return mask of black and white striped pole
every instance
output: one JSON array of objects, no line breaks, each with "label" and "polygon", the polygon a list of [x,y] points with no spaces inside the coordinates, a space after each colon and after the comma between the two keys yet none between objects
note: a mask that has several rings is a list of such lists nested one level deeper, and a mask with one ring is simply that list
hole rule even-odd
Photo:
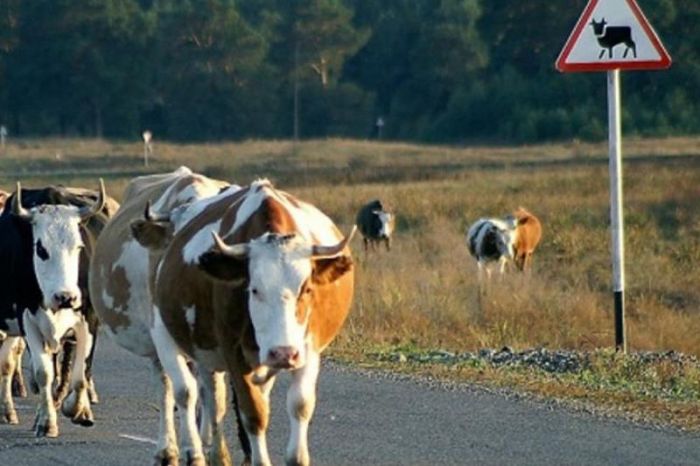
[{"label": "black and white striped pole", "polygon": [[624,256],[624,228],[623,205],[622,168],[620,85],[620,71],[616,69],[607,72],[608,120],[608,125],[610,197],[610,220],[612,240],[611,246],[612,260],[615,332],[615,346],[617,351],[627,352],[627,347],[625,327],[625,299],[624,295],[625,283]]}]

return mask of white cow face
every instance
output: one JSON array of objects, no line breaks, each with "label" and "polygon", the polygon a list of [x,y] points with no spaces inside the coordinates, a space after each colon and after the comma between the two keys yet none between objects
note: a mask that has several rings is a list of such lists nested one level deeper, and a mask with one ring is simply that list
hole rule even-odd
[{"label": "white cow face", "polygon": [[386,212],[382,210],[374,210],[373,212],[379,219],[381,223],[379,234],[379,238],[390,238],[394,228],[394,213]]},{"label": "white cow face", "polygon": [[43,295],[44,308],[55,310],[67,308],[76,309],[81,306],[81,294],[78,283],[80,253],[84,246],[80,231],[81,216],[78,208],[74,206],[54,205],[43,205],[29,210],[33,235],[34,247],[33,260],[36,278]]},{"label": "white cow face", "polygon": [[272,367],[288,368],[301,367],[305,364],[307,346],[306,335],[312,304],[304,295],[312,293],[312,285],[310,279],[312,271],[311,254],[311,246],[296,236],[279,237],[267,234],[262,237],[249,243],[249,269],[248,302],[251,320],[255,329],[256,338],[260,351],[261,362]]},{"label": "white cow face", "polygon": [[105,205],[106,195],[103,183],[101,179],[98,199],[92,206],[78,207],[70,205],[42,205],[28,210],[22,206],[21,195],[22,191],[19,182],[12,203],[12,214],[31,225],[33,242],[33,262],[37,281],[43,296],[43,308],[56,311],[62,309],[77,309],[82,305],[81,294],[78,284],[80,253],[84,246],[81,235],[80,224],[101,211]]},{"label": "white cow face", "polygon": [[219,237],[215,234],[216,248],[199,257],[200,267],[213,277],[229,281],[246,280],[248,295],[248,310],[255,332],[255,336],[259,349],[260,364],[275,369],[295,369],[304,366],[309,348],[308,326],[313,307],[315,287],[333,282],[352,268],[351,258],[340,255],[351,238],[352,234],[334,246],[315,246],[298,235],[280,235],[267,233],[246,243],[230,246],[225,245]]}]

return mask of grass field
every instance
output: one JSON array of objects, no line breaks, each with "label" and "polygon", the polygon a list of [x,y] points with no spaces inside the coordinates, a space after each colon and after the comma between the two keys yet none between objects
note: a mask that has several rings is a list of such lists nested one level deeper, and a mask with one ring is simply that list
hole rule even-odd
[{"label": "grass field", "polygon": [[[352,313],[331,353],[359,361],[372,351],[394,348],[441,349],[458,352],[505,345],[516,348],[543,347],[583,350],[611,347],[614,341],[611,282],[607,145],[573,143],[520,147],[443,147],[342,140],[319,140],[294,144],[283,141],[252,141],[233,144],[183,145],[157,143],[150,167],[143,167],[143,146],[137,143],[56,139],[11,142],[0,157],[0,187],[10,191],[18,178],[27,187],[53,182],[90,187],[103,175],[110,194],[119,199],[128,180],[137,174],[170,170],[182,164],[220,179],[245,184],[258,177],[268,177],[279,187],[317,204],[347,232],[359,207],[369,199],[380,198],[396,210],[398,221],[393,251],[364,255],[359,239],[354,242],[357,266],[357,287]],[[676,351],[700,356],[700,138],[624,141],[624,169],[628,339],[631,350]],[[479,299],[475,264],[467,252],[463,234],[470,223],[482,216],[501,216],[522,205],[538,215],[543,225],[543,240],[535,256],[533,273],[528,278],[511,272],[502,283],[495,283],[488,297]],[[696,392],[700,394],[700,376],[693,374]]]}]

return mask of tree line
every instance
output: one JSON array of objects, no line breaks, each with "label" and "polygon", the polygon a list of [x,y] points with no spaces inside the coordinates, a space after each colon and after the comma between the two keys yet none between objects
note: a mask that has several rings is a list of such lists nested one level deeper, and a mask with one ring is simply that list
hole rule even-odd
[{"label": "tree line", "polygon": [[[447,143],[479,142],[516,143],[575,138],[599,141],[607,132],[605,73],[560,74],[553,68],[557,56],[584,7],[587,0],[536,0],[512,2],[485,0],[0,0],[0,122],[9,128],[11,134],[24,136],[55,135],[134,138],[148,127],[160,139],[201,140],[256,138],[368,137]],[[694,29],[700,22],[700,3],[696,0],[638,0],[675,62],[667,72],[623,72],[623,122],[625,134],[674,135],[697,133],[700,129],[700,110],[696,97],[700,90],[700,36]]]}]

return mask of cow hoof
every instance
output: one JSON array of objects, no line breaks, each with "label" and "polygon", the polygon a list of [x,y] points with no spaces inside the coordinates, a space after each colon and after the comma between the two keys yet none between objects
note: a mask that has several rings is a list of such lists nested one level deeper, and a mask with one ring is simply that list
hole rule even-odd
[{"label": "cow hoof", "polygon": [[191,451],[190,453],[189,450],[186,455],[186,465],[189,466],[206,466],[206,462],[204,457],[201,453],[196,455],[193,455]]},{"label": "cow hoof", "polygon": [[86,408],[77,413],[74,417],[71,418],[71,422],[75,424],[79,425],[83,427],[92,427],[94,424],[94,419],[91,410]]},{"label": "cow hoof", "polygon": [[13,425],[17,424],[19,423],[17,415],[15,410],[13,409],[11,410],[6,410],[0,420],[2,420],[2,423]]},{"label": "cow hoof", "polygon": [[58,427],[56,423],[53,423],[47,420],[45,421],[40,421],[38,417],[35,422],[34,429],[36,437],[43,437],[54,438],[58,437]]},{"label": "cow hoof", "polygon": [[167,448],[157,453],[154,464],[156,466],[179,466],[179,456],[177,450],[171,448]]}]

